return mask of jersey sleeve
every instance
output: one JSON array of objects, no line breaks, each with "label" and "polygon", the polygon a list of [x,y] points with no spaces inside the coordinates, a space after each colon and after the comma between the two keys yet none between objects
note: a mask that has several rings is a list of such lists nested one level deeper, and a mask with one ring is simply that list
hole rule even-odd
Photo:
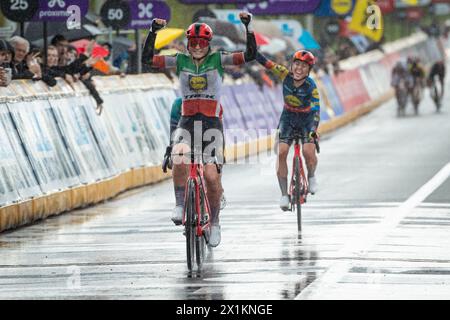
[{"label": "jersey sleeve", "polygon": [[318,89],[315,83],[313,82],[312,81],[311,101],[310,100],[311,106],[311,110],[314,114],[313,126],[312,131],[317,131],[319,125],[320,119],[320,97]]},{"label": "jersey sleeve", "polygon": [[163,69],[172,67],[176,67],[177,63],[177,56],[179,55],[171,56],[156,55],[153,57],[152,66],[156,68]]},{"label": "jersey sleeve", "polygon": [[236,52],[234,53],[228,54],[222,53],[220,54],[221,64],[222,66],[239,65],[245,64],[244,52]]},{"label": "jersey sleeve", "polygon": [[259,52],[257,52],[256,56],[256,60],[263,66],[267,69],[279,79],[282,81],[286,78],[289,73],[289,70],[284,66],[276,63],[267,58]]}]

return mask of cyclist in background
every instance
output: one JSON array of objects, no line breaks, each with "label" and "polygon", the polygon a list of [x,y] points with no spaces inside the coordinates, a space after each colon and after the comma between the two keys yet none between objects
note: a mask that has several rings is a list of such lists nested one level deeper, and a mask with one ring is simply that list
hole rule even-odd
[{"label": "cyclist in background", "polygon": [[411,75],[408,70],[408,67],[405,61],[398,61],[392,70],[391,75],[391,86],[394,88],[397,102],[399,109],[402,101],[406,102],[407,97],[408,93],[412,91],[413,85],[413,79]]},{"label": "cyclist in background", "polygon": [[444,85],[446,73],[446,69],[445,65],[444,60],[439,60],[432,65],[428,78],[428,85],[431,87],[436,79],[434,78],[438,77],[441,87],[440,97],[442,100],[442,98],[444,94]]},{"label": "cyclist in background", "polygon": [[[180,80],[180,87],[182,94],[182,115],[175,133],[173,154],[187,154],[193,149],[194,135],[200,130],[193,130],[199,123],[201,128],[201,139],[206,131],[214,132],[214,142],[210,143],[202,139],[202,148],[214,150],[215,156],[211,154],[204,159],[206,163],[204,173],[208,192],[207,194],[211,209],[211,233],[208,245],[214,247],[220,244],[221,238],[221,230],[219,222],[220,200],[222,191],[221,178],[214,163],[217,159],[219,163],[223,163],[223,128],[220,118],[221,113],[220,100],[220,93],[225,65],[240,65],[255,59],[256,51],[256,40],[254,34],[247,29],[251,19],[251,14],[241,12],[240,17],[247,30],[247,46],[245,52],[236,52],[228,55],[218,52],[211,52],[210,42],[213,36],[213,30],[206,23],[193,23],[186,32],[188,40],[188,54],[179,53],[175,56],[164,56],[154,55],[154,49],[157,31],[165,27],[166,21],[162,19],[153,19],[151,28],[144,45],[142,60],[144,66],[162,68],[175,67]],[[182,223],[185,192],[185,185],[188,175],[188,167],[177,155],[174,159],[173,173],[176,179],[174,183],[176,198],[176,206],[172,215],[172,220],[177,226]]]},{"label": "cyclist in background", "polygon": [[273,73],[278,78],[283,82],[284,109],[281,115],[279,125],[279,137],[277,167],[277,175],[282,195],[280,202],[280,207],[283,211],[287,211],[289,207],[288,185],[287,178],[288,173],[287,160],[289,149],[293,141],[293,136],[296,131],[302,133],[303,155],[305,159],[308,173],[309,192],[314,195],[318,189],[315,173],[317,162],[316,150],[314,140],[317,136],[317,132],[320,120],[320,102],[318,89],[314,81],[309,75],[315,63],[315,57],[311,52],[302,50],[295,52],[289,69],[282,65],[277,64],[267,58],[258,52],[256,58],[258,62]]},{"label": "cyclist in background", "polygon": [[415,84],[419,83],[423,88],[423,86],[425,78],[425,70],[421,63],[420,58],[416,57],[417,58],[410,58],[408,62],[408,69],[413,79],[414,83]]}]

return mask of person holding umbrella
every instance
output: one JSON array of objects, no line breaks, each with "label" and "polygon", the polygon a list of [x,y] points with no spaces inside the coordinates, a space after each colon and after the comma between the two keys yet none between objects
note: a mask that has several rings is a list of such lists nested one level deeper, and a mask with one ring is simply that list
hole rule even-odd
[{"label": "person holding umbrella", "polygon": [[[154,54],[155,47],[156,33],[167,25],[164,19],[154,19],[150,30],[145,41],[142,57],[142,64],[148,71],[152,66],[162,69],[176,66],[176,72],[180,80],[180,87],[182,95],[182,116],[174,133],[174,154],[186,154],[193,148],[194,136],[201,136],[204,154],[208,148],[214,150],[219,164],[223,164],[223,129],[220,119],[223,112],[220,103],[220,95],[225,65],[241,65],[256,58],[256,42],[253,32],[247,30],[252,18],[250,14],[242,12],[240,18],[247,31],[247,42],[246,51],[227,54],[220,52],[213,52],[210,45],[213,35],[213,30],[205,23],[192,23],[185,33],[188,40],[188,53],[179,53],[174,56],[160,56]],[[208,245],[214,247],[220,244],[221,238],[221,231],[219,222],[220,202],[222,190],[221,175],[217,172],[213,156],[205,158],[205,175],[207,194],[211,209],[211,234]],[[173,159],[173,171],[176,206],[172,214],[172,220],[177,226],[182,223],[184,201],[185,185],[188,174],[188,166],[177,157]],[[206,131],[213,132],[213,142],[209,145],[203,138]],[[194,130],[194,126],[198,128],[200,123],[201,130]]]}]

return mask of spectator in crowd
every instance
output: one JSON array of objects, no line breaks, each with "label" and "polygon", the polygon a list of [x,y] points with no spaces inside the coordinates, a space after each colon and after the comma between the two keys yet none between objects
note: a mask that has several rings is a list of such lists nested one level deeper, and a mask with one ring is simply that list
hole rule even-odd
[{"label": "spectator in crowd", "polygon": [[107,65],[109,70],[107,74],[108,75],[116,75],[125,76],[125,73],[120,71],[120,69],[114,66],[112,56],[112,45],[108,42],[103,42],[105,43],[101,43],[100,45],[109,52],[107,56],[103,58],[104,61]]},{"label": "spectator in crowd", "polygon": [[62,35],[60,34],[56,34],[51,40],[51,45],[57,48],[59,58],[58,63],[59,66],[63,66],[67,65],[67,50],[69,45],[69,41]]},{"label": "spectator in crowd", "polygon": [[30,50],[30,46],[29,42],[25,39],[19,36],[15,36],[10,39],[10,42],[14,49],[14,54],[13,59],[11,64],[12,70],[12,79],[27,79],[40,80],[42,75],[41,68],[37,59],[40,53],[33,53],[32,55],[28,55]]},{"label": "spectator in crowd", "polygon": [[3,40],[0,40],[0,86],[7,86],[11,82],[12,74],[12,70],[10,64],[8,60],[8,54],[11,49],[12,49],[10,45],[7,41]]}]

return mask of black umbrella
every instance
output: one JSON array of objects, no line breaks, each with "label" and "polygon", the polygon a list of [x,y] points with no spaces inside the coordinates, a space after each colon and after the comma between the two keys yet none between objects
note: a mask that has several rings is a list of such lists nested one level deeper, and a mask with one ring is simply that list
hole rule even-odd
[{"label": "black umbrella", "polygon": [[[73,41],[85,38],[94,37],[98,35],[102,34],[102,32],[99,28],[89,22],[91,21],[86,18],[82,18],[81,24],[81,28],[77,29],[68,29],[66,22],[47,22],[47,40],[50,41],[56,34],[60,34],[64,36],[68,41]],[[42,47],[44,42],[43,35],[43,22],[29,22],[25,24],[24,38],[25,38],[35,45]]]},{"label": "black umbrella", "polygon": [[229,22],[212,18],[206,17],[201,17],[198,22],[203,22],[208,24],[212,29],[215,34],[227,37],[232,41],[236,43],[246,43],[245,32],[234,24]]}]

